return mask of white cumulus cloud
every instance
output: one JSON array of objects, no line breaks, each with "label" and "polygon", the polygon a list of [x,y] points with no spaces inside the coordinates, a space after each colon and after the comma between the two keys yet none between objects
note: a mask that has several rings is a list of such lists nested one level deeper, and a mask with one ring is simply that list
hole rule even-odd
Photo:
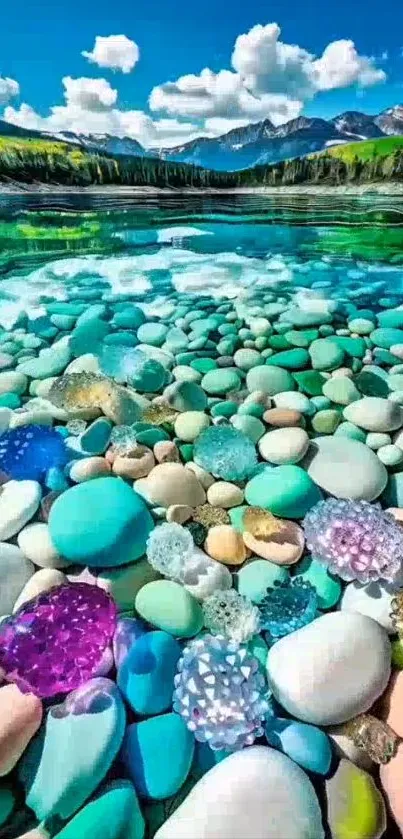
[{"label": "white cumulus cloud", "polygon": [[10,78],[0,76],[0,106],[4,106],[14,97],[19,95],[20,88],[18,82]]},{"label": "white cumulus cloud", "polygon": [[110,110],[117,100],[117,90],[112,88],[107,80],[102,78],[98,79],[88,78],[83,77],[75,79],[69,76],[62,79],[65,90],[64,94],[67,106],[78,107],[88,111],[99,112]]},{"label": "white cumulus cloud", "polygon": [[96,36],[94,46],[92,52],[84,51],[81,54],[90,61],[102,68],[108,68],[112,70],[119,70],[125,73],[129,73],[134,67],[138,61],[140,54],[138,45],[133,41],[124,35],[111,35],[106,37],[100,36]]},{"label": "white cumulus cloud", "polygon": [[386,80],[386,73],[381,69],[377,68],[373,58],[359,55],[352,40],[339,40],[328,44],[321,57],[313,63],[313,76],[316,89],[323,91],[339,88],[345,88],[355,84],[362,88],[371,86]]}]

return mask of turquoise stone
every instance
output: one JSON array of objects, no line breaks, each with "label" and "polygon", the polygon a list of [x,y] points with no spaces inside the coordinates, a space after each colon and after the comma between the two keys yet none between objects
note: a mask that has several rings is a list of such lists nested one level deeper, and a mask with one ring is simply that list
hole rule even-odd
[{"label": "turquoise stone", "polygon": [[297,566],[297,576],[308,582],[315,588],[318,599],[318,605],[319,609],[328,609],[336,605],[341,596],[342,588],[339,579],[329,574],[327,567],[316,559],[311,557],[307,556]]},{"label": "turquoise stone", "polygon": [[138,715],[154,715],[166,710],[171,706],[174,686],[174,677],[181,652],[179,644],[171,635],[162,631],[154,631],[143,635],[137,639],[126,655],[118,670],[117,679],[117,684],[131,707]]},{"label": "turquoise stone", "polygon": [[315,726],[290,719],[286,719],[268,716],[265,728],[266,738],[270,746],[280,750],[304,769],[322,775],[326,775],[330,767],[332,752],[330,741],[325,732]]},{"label": "turquoise stone", "polygon": [[245,489],[245,498],[250,506],[259,506],[270,511],[277,516],[287,518],[301,518],[317,503],[322,499],[321,491],[306,472],[299,466],[286,464],[273,468],[265,468],[248,482]]},{"label": "turquoise stone", "polygon": [[129,780],[118,780],[110,783],[105,787],[59,832],[55,835],[53,839],[96,839],[102,825],[102,839],[144,839],[145,825],[135,790]]},{"label": "turquoise stone", "polygon": [[84,432],[81,436],[80,439],[81,448],[86,452],[95,455],[103,454],[106,450],[109,444],[111,433],[113,426],[111,422],[102,417],[93,422]]},{"label": "turquoise stone", "polygon": [[39,732],[30,743],[19,764],[19,778],[25,790],[27,805],[32,809],[39,820],[47,819],[55,815],[66,820],[77,811],[101,782],[115,758],[123,739],[126,719],[124,704],[116,685],[108,679],[96,677],[68,695],[64,702],[51,708]]},{"label": "turquoise stone", "polygon": [[154,522],[142,498],[127,484],[120,478],[107,477],[94,479],[75,486],[67,490],[57,498],[50,511],[49,524],[51,539],[59,554],[71,562],[92,567],[109,567],[122,565],[140,558],[144,554],[147,538],[154,526]]},{"label": "turquoise stone", "polygon": [[140,796],[160,800],[175,794],[186,780],[192,764],[195,740],[178,714],[170,713],[155,717],[128,726],[122,749],[122,758],[128,772]]},{"label": "turquoise stone", "polygon": [[104,337],[109,333],[110,328],[108,323],[98,318],[93,318],[75,327],[71,335],[70,342],[71,351],[75,357],[88,353],[97,353],[102,344]]},{"label": "turquoise stone", "polygon": [[276,585],[286,581],[289,577],[288,569],[263,559],[254,559],[243,566],[237,574],[237,587],[239,594],[243,595],[256,604],[260,603],[266,595],[268,588],[272,588]]},{"label": "turquoise stone", "polygon": [[0,827],[7,821],[13,810],[15,803],[15,797],[10,786],[5,784],[1,784],[0,789]]}]

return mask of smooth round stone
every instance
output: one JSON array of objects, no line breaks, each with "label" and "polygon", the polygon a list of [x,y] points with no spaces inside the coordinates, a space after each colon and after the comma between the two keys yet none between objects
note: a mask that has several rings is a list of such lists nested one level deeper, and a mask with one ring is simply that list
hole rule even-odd
[{"label": "smooth round stone", "polygon": [[21,592],[26,584],[35,572],[35,568],[31,561],[26,558],[22,552],[17,546],[6,543],[0,542],[0,614],[5,615],[11,614],[15,603]]},{"label": "smooth round stone", "polygon": [[165,462],[154,467],[146,478],[136,482],[135,488],[143,494],[151,504],[166,507],[176,504],[184,504],[194,507],[205,503],[206,496],[203,487],[192,470],[185,468],[182,464],[171,462]]},{"label": "smooth round stone", "polygon": [[322,389],[326,379],[325,375],[315,370],[308,370],[294,373],[294,378],[301,392],[309,396],[316,396],[322,394]]},{"label": "smooth round stone", "polygon": [[175,421],[174,427],[176,436],[181,440],[185,442],[192,442],[200,435],[203,430],[209,426],[210,421],[208,415],[200,411],[187,411],[178,415]]},{"label": "smooth round stone", "polygon": [[17,540],[20,548],[25,557],[41,568],[63,568],[67,567],[69,563],[59,555],[51,540],[49,528],[48,524],[41,522],[35,522],[25,526],[18,535]]},{"label": "smooth round stone", "polygon": [[241,534],[231,525],[224,524],[214,526],[209,529],[207,537],[204,546],[206,553],[213,559],[226,565],[241,565],[250,555],[250,551],[245,545]]},{"label": "smooth round stone", "polygon": [[209,839],[244,839],[249,836],[257,839],[323,839],[324,835],[320,808],[313,786],[305,773],[296,763],[280,752],[265,746],[253,746],[232,754],[211,768],[196,784],[180,806],[165,822],[155,835],[155,839]]},{"label": "smooth round stone", "polygon": [[142,498],[135,492],[120,478],[98,478],[72,487],[59,496],[52,506],[49,517],[49,525],[50,537],[57,551],[67,560],[71,562],[92,567],[110,567],[124,564],[139,558],[144,554],[147,538],[154,525],[152,518]]},{"label": "smooth round stone", "polygon": [[344,436],[318,437],[311,444],[307,454],[308,474],[318,487],[338,498],[372,501],[382,493],[388,481],[388,475],[385,467],[376,456],[365,444]]},{"label": "smooth round stone", "polygon": [[244,493],[242,489],[233,483],[225,481],[217,481],[211,485],[207,491],[207,500],[210,505],[227,509],[241,505],[244,498]]},{"label": "smooth round stone", "polygon": [[403,743],[400,742],[396,754],[389,763],[380,767],[380,779],[383,793],[384,793],[388,807],[399,831],[403,833],[403,807],[402,788],[403,766]]},{"label": "smooth round stone", "polygon": [[102,824],[102,839],[143,839],[145,827],[134,786],[127,780],[118,780],[110,783],[99,792],[96,797],[87,804],[54,837],[54,839],[95,839]]},{"label": "smooth round stone", "polygon": [[240,431],[244,433],[252,442],[256,444],[258,440],[262,437],[265,431],[265,426],[256,416],[245,414],[237,414],[231,418],[231,424]]},{"label": "smooth round stone", "polygon": [[[61,704],[52,706],[48,712],[44,726],[29,744],[19,764],[19,778],[25,790],[27,806],[33,810],[38,820],[48,819],[53,816],[67,819],[80,808],[104,778],[115,758],[123,739],[126,721],[126,714],[124,704],[116,685],[108,679],[98,677],[90,680],[86,684],[69,694]],[[60,754],[63,754],[63,772],[54,771],[60,761]]]},{"label": "smooth round stone", "polygon": [[368,366],[367,364],[355,378],[355,383],[360,392],[366,396],[383,397],[387,397],[389,392],[388,379],[388,375],[385,370],[375,365]]},{"label": "smooth round stone", "polygon": [[[365,444],[374,451],[376,451],[384,446],[388,446],[392,442],[391,437],[389,434],[378,432],[370,432],[366,435]],[[403,441],[403,435],[402,438]]]},{"label": "smooth round stone", "polygon": [[265,727],[265,735],[269,745],[280,750],[304,769],[322,775],[326,775],[330,767],[332,756],[331,744],[326,734],[317,727],[289,719],[268,716]]},{"label": "smooth round stone", "polygon": [[313,412],[312,405],[308,397],[302,393],[290,391],[286,391],[275,394],[274,398],[274,402],[277,408],[297,411],[301,414],[312,414]]},{"label": "smooth round stone", "polygon": [[280,428],[269,431],[259,440],[258,447],[260,453],[263,459],[277,465],[298,463],[303,457],[308,449],[309,443],[308,435],[304,429],[297,427]]},{"label": "smooth round stone", "polygon": [[180,645],[172,636],[162,631],[153,631],[142,635],[132,646],[118,669],[117,678],[117,683],[124,696],[132,709],[138,714],[147,716],[159,714],[171,707],[174,678],[181,653]]},{"label": "smooth round stone", "polygon": [[299,370],[309,365],[310,358],[308,352],[303,348],[295,348],[276,353],[271,357],[266,360],[266,364],[269,365],[273,364],[289,370]]},{"label": "smooth round stone", "polygon": [[177,381],[189,381],[193,382],[200,383],[202,377],[202,373],[195,369],[190,366],[184,365],[179,365],[172,369],[172,373],[174,377]]},{"label": "smooth round stone", "polygon": [[142,587],[135,598],[135,608],[137,613],[150,624],[176,637],[192,637],[198,633],[203,625],[203,614],[200,606],[196,599],[181,585],[170,580],[158,580],[149,583]]},{"label": "smooth round stone", "polygon": [[200,385],[194,382],[184,381],[180,381],[172,384],[167,387],[164,392],[164,398],[172,408],[180,412],[189,411],[204,411],[207,406],[207,397],[205,392]]},{"label": "smooth round stone", "polygon": [[246,385],[250,393],[254,391],[262,391],[270,396],[286,391],[291,391],[295,389],[295,383],[291,374],[286,370],[280,367],[273,365],[269,366],[265,365],[258,365],[250,370],[247,374],[246,379]]},{"label": "smooth round stone", "polygon": [[252,349],[246,349],[242,348],[237,350],[234,354],[234,364],[242,370],[247,371],[259,365],[261,361],[261,357],[260,353],[256,350]]},{"label": "smooth round stone", "polygon": [[319,410],[312,419],[312,427],[315,432],[319,434],[333,434],[337,428],[340,422],[340,415],[337,410],[327,409]]},{"label": "smooth round stone", "polygon": [[340,423],[334,432],[335,436],[340,436],[347,437],[350,439],[365,443],[366,441],[366,435],[364,431],[357,426],[351,423],[345,421]]},{"label": "smooth round stone", "polygon": [[17,371],[5,371],[0,373],[0,395],[11,392],[20,395],[26,392],[28,382],[28,378],[24,373]]},{"label": "smooth round stone", "polygon": [[348,327],[351,331],[360,335],[368,335],[374,330],[375,326],[374,322],[366,318],[357,317],[352,319],[348,322]]},{"label": "smooth round stone", "polygon": [[274,588],[277,584],[281,584],[289,579],[289,574],[288,569],[263,559],[253,559],[245,564],[237,573],[237,591],[255,604],[259,604],[267,594],[267,589]]},{"label": "smooth round stone", "polygon": [[377,452],[377,455],[380,460],[385,466],[390,467],[398,466],[403,460],[403,451],[397,446],[392,444],[380,447]]},{"label": "smooth round stone", "polygon": [[80,438],[80,442],[81,446],[84,451],[94,455],[103,454],[106,450],[110,440],[111,432],[113,427],[111,422],[102,417],[93,422],[84,432]]},{"label": "smooth round stone", "polygon": [[333,377],[323,384],[323,394],[333,402],[337,404],[346,406],[355,401],[360,399],[361,395],[354,383],[350,378],[346,376],[340,377]]},{"label": "smooth round stone", "polygon": [[394,634],[395,631],[390,617],[391,609],[391,602],[394,592],[385,585],[378,582],[372,582],[366,585],[362,585],[356,581],[347,584],[340,602],[340,607],[342,611],[356,612],[370,617],[383,627],[390,634]]},{"label": "smooth round stone", "polygon": [[122,759],[140,796],[160,800],[170,797],[178,791],[188,776],[193,758],[195,741],[179,714],[169,713],[130,725],[127,729],[122,749]]},{"label": "smooth round stone", "polygon": [[38,358],[31,358],[20,364],[17,372],[22,373],[35,379],[44,379],[61,374],[66,368],[72,357],[72,353],[70,347],[70,337],[65,336],[57,342],[55,342],[51,347],[40,350]]},{"label": "smooth round stone", "polygon": [[32,480],[12,480],[0,486],[0,541],[4,541],[9,539],[20,531],[34,515],[39,507],[42,491],[39,483]]},{"label": "smooth round stone", "polygon": [[226,368],[217,368],[206,373],[202,378],[201,385],[204,391],[210,395],[219,395],[239,391],[241,383],[239,376],[234,370]]},{"label": "smooth round stone", "polygon": [[110,475],[111,469],[110,465],[106,459],[102,457],[92,456],[90,457],[85,457],[74,462],[70,468],[69,477],[75,483],[82,483],[89,480]]},{"label": "smooth round stone", "polygon": [[398,404],[389,400],[378,397],[365,397],[345,407],[343,412],[344,418],[349,421],[368,431],[377,432],[389,432],[397,429],[401,427],[403,422],[403,412]]},{"label": "smooth round stone", "polygon": [[345,356],[344,350],[333,341],[327,338],[323,338],[313,341],[309,348],[309,353],[313,369],[319,371],[330,371],[342,366]]},{"label": "smooth round stone", "polygon": [[335,605],[339,600],[341,595],[342,589],[339,579],[330,575],[326,566],[314,558],[306,556],[298,566],[296,576],[311,584],[315,588],[318,599],[318,605],[319,609],[328,609]]},{"label": "smooth round stone", "polygon": [[141,324],[137,331],[138,341],[152,346],[161,347],[165,340],[168,332],[168,327],[161,323],[151,322]]},{"label": "smooth round stone", "polygon": [[346,759],[342,759],[334,775],[326,783],[326,796],[328,820],[332,839],[351,839],[355,837],[362,839],[379,839],[384,834],[386,827],[386,810],[384,800],[373,779],[369,774]]},{"label": "smooth round stone", "polygon": [[67,578],[64,573],[59,570],[51,568],[42,568],[35,572],[25,585],[14,605],[13,614],[25,603],[42,593],[48,591],[52,588],[67,583]]},{"label": "smooth round stone", "polygon": [[371,332],[370,338],[374,345],[381,348],[388,349],[395,344],[401,344],[403,341],[403,330],[391,327],[380,327]]},{"label": "smooth round stone", "polygon": [[6,775],[13,769],[41,724],[42,716],[42,703],[40,699],[32,694],[22,694],[15,684],[8,684],[0,688],[0,777]]},{"label": "smooth round stone", "polygon": [[379,624],[364,615],[345,611],[322,615],[306,626],[277,641],[269,652],[267,669],[269,685],[276,699],[290,715],[307,722],[319,725],[331,725],[340,723],[368,710],[385,689],[390,675],[391,650],[387,634]]},{"label": "smooth round stone", "polygon": [[305,543],[303,530],[295,522],[277,519],[269,512],[259,508],[249,508],[249,517],[244,515],[243,528],[243,541],[253,554],[279,565],[291,565],[296,563],[300,558],[303,552]]},{"label": "smooth round stone", "polygon": [[265,411],[263,418],[266,423],[275,427],[290,427],[299,426],[301,422],[302,416],[300,412],[296,410],[284,408],[272,408]]},{"label": "smooth round stone", "polygon": [[261,507],[282,518],[301,518],[317,503],[323,498],[319,488],[305,471],[298,466],[286,464],[273,468],[269,467],[264,469],[248,482],[245,489],[245,498],[249,505]]},{"label": "smooth round stone", "polygon": [[161,577],[150,564],[143,558],[135,562],[117,568],[103,569],[96,575],[96,584],[109,593],[113,598],[119,612],[129,611],[134,609],[134,602],[137,594],[144,585]]}]

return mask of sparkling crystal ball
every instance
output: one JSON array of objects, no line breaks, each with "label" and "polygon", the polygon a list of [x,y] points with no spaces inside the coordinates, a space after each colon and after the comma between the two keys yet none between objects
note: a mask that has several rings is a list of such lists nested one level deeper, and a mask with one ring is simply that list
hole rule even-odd
[{"label": "sparkling crystal ball", "polygon": [[29,424],[4,432],[0,438],[0,469],[14,479],[21,480],[28,479],[40,481],[48,470],[55,467],[64,467],[68,460],[69,456],[62,436],[52,428],[40,425]]},{"label": "sparkling crystal ball", "polygon": [[179,661],[174,683],[173,708],[184,720],[188,728],[199,742],[206,743],[214,750],[224,749],[234,751],[250,745],[263,734],[263,722],[266,714],[270,711],[269,692],[257,659],[248,652],[247,648],[223,637],[206,634],[190,642],[183,650],[183,656]]},{"label": "sparkling crystal ball", "polygon": [[84,583],[75,583],[55,587],[24,604],[19,610],[0,625],[0,667],[7,681],[15,683],[23,693],[31,692],[42,698],[50,697],[73,690],[97,674],[116,627],[116,607],[110,596],[99,587]]},{"label": "sparkling crystal ball", "polygon": [[215,476],[230,481],[243,480],[250,477],[257,464],[257,456],[254,444],[247,436],[237,429],[230,426],[211,426],[201,433],[195,444],[194,451],[194,460],[197,464]]},{"label": "sparkling crystal ball", "polygon": [[260,624],[260,616],[259,609],[234,589],[229,589],[224,591],[216,591],[203,602],[204,626],[213,634],[223,635],[239,643],[246,642],[259,632]]},{"label": "sparkling crystal ball", "polygon": [[148,538],[146,550],[148,562],[158,571],[165,576],[175,580],[182,580],[186,562],[194,550],[194,543],[191,532],[179,524],[174,522],[170,523],[164,523],[155,528],[150,534]]},{"label": "sparkling crystal ball", "polygon": [[288,581],[269,590],[259,605],[261,625],[268,633],[268,641],[272,643],[282,637],[301,628],[311,622],[317,616],[317,596],[316,591],[310,583],[298,578]]},{"label": "sparkling crystal ball", "polygon": [[356,580],[364,584],[381,579],[393,584],[400,585],[399,579],[401,575],[403,563],[403,530],[390,513],[383,511],[379,505],[373,505],[368,502],[330,498],[315,505],[306,515],[304,525],[307,546],[315,558],[327,565],[330,571],[347,581]]}]

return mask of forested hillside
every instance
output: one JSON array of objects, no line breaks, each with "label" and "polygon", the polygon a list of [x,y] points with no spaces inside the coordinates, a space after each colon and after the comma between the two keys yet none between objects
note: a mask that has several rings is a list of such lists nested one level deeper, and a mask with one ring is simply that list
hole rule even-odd
[{"label": "forested hillside", "polygon": [[403,183],[403,138],[396,137],[337,146],[316,154],[233,172],[218,172],[183,163],[170,162],[155,158],[103,155],[81,149],[59,141],[3,137],[0,140],[0,182],[11,182],[85,187],[93,185],[142,186],[169,188],[225,189],[268,186],[273,187],[308,184],[317,185],[336,185],[394,181]]}]

